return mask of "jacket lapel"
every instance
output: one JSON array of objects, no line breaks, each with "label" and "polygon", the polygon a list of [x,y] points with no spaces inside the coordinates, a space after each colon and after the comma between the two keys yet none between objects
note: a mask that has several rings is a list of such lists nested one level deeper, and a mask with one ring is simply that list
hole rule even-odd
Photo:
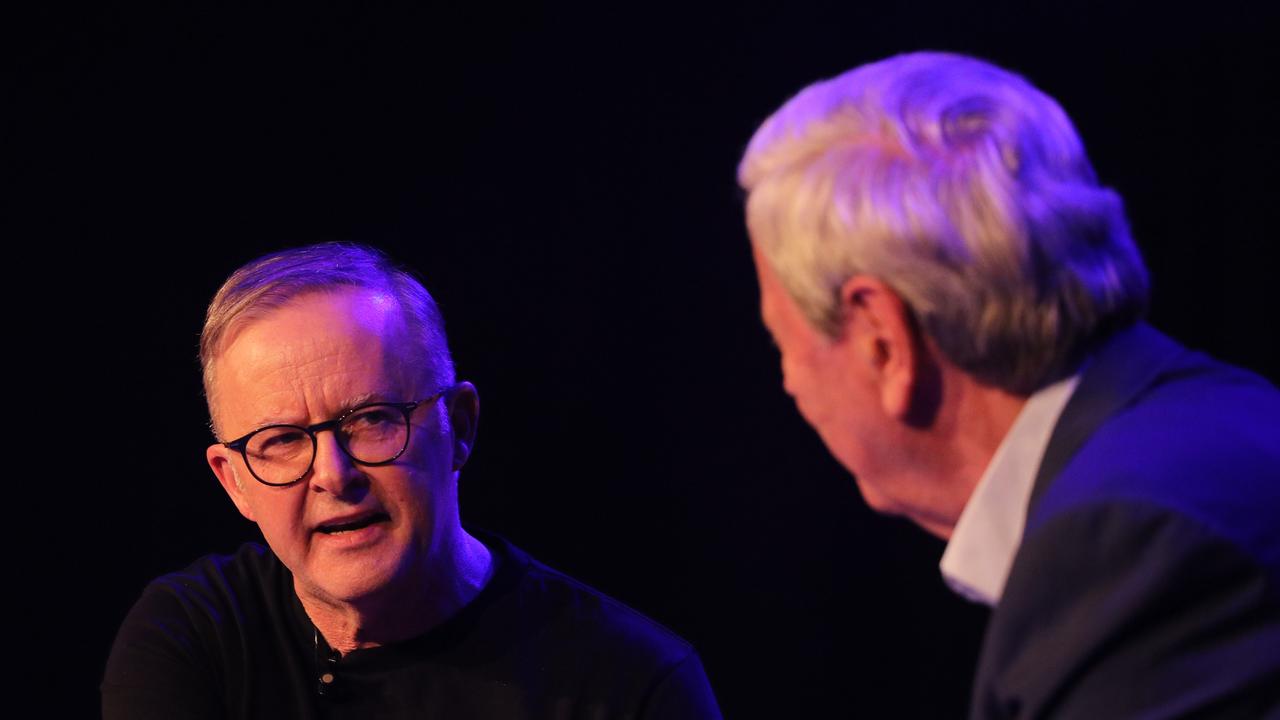
[{"label": "jacket lapel", "polygon": [[1087,359],[1082,378],[1053,431],[1034,482],[1028,516],[1045,490],[1098,427],[1116,412],[1128,404],[1179,358],[1187,354],[1183,347],[1144,322],[1116,333]]}]

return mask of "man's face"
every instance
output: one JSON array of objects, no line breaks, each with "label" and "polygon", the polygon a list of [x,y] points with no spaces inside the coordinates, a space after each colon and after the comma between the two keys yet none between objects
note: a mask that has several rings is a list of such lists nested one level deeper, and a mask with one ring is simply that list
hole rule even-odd
[{"label": "man's face", "polygon": [[[319,431],[314,466],[298,483],[272,488],[255,481],[239,453],[216,443],[207,450],[209,463],[242,514],[258,524],[268,544],[294,575],[298,593],[328,602],[353,601],[399,583],[421,581],[458,527],[454,443],[444,399],[418,407],[412,414],[408,449],[390,465],[375,467],[357,465],[338,447],[333,432]],[[349,409],[368,402],[412,402],[439,392],[408,341],[397,302],[386,295],[367,288],[305,293],[240,330],[216,359],[216,412],[222,437],[232,439],[275,422],[306,426],[336,418]],[[356,530],[330,533],[333,525],[372,522]]]},{"label": "man's face", "polygon": [[869,506],[883,512],[899,512],[883,481],[893,475],[886,452],[893,424],[882,408],[872,363],[856,346],[856,338],[831,339],[810,324],[765,259],[756,251],[755,257],[761,292],[761,312],[763,321],[780,352],[784,389],[793,398],[800,413],[818,433],[833,456],[852,474]]}]

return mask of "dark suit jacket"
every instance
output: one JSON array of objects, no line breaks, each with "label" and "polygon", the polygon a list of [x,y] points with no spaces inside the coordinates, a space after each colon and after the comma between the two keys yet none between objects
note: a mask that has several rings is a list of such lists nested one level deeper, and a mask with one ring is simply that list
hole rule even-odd
[{"label": "dark suit jacket", "polygon": [[1001,600],[988,629],[973,695],[973,717],[1135,718],[1140,717],[1280,717],[1280,393],[1263,379],[1191,352],[1146,325],[1118,333],[1095,354],[1052,434],[1033,492],[1026,528]]}]

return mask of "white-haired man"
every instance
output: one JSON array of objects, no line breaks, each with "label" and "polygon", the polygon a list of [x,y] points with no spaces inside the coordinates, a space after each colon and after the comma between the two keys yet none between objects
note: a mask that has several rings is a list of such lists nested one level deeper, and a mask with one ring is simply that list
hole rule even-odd
[{"label": "white-haired man", "polygon": [[1147,302],[1148,277],[1126,226],[1120,197],[1098,183],[1070,120],[1054,101],[1018,76],[971,57],[918,52],[870,64],[804,89],[758,128],[738,169],[761,290],[762,317],[780,349],[785,389],[876,510],[905,516],[949,542],[940,566],[948,583],[966,597],[994,606],[972,699],[974,717],[1166,717],[1196,714],[1249,717],[1280,711],[1280,394],[1264,380],[1189,352],[1140,321]]},{"label": "white-haired man", "polygon": [[479,407],[474,386],[456,380],[437,306],[419,282],[375,250],[357,245],[327,244],[274,253],[249,263],[231,276],[211,302],[200,344],[205,386],[216,441],[206,449],[208,464],[241,514],[258,525],[269,548],[247,543],[231,556],[210,556],[150,584],[124,622],[112,650],[101,689],[107,718],[719,718],[719,713],[697,655],[687,643],[627,607],[537,562],[501,538],[461,527],[456,482],[473,446]]}]

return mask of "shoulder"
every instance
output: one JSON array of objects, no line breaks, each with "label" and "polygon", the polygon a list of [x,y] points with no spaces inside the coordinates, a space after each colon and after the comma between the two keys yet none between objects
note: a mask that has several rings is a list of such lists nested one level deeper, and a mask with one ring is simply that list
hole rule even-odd
[{"label": "shoulder", "polygon": [[279,595],[282,589],[290,587],[288,572],[270,551],[256,543],[246,543],[230,555],[207,555],[182,570],[164,575],[150,582],[126,617],[116,644],[151,636],[166,637],[179,646],[190,648],[199,640],[209,641],[225,636],[232,626],[255,621],[259,608],[270,607],[269,598]]},{"label": "shoulder", "polygon": [[215,710],[224,700],[226,688],[237,682],[240,672],[235,666],[235,658],[243,657],[253,634],[280,621],[272,616],[267,598],[287,586],[287,572],[269,551],[256,544],[246,544],[230,555],[208,555],[178,572],[167,574],[149,583],[122,623],[108,658],[102,685],[104,712],[110,716],[159,717],[172,710],[172,717],[187,717],[194,697]]},{"label": "shoulder", "polygon": [[987,633],[973,699],[976,716],[1134,716],[1146,714],[1180,716],[1214,708],[1230,716],[1250,717],[1280,699],[1280,588],[1251,553],[1198,519],[1148,500],[1113,500],[1079,503],[1055,513],[1027,533]]},{"label": "shoulder", "polygon": [[458,626],[468,654],[488,658],[488,675],[512,678],[511,683],[531,707],[564,708],[567,702],[582,715],[704,720],[721,716],[700,660],[692,646],[670,630],[628,606],[587,585],[532,558],[503,539],[489,533],[476,533],[498,558],[498,571],[480,597],[463,611],[466,616]]},{"label": "shoulder", "polygon": [[164,575],[149,583],[126,619],[124,630],[143,625],[159,628],[168,633],[198,633],[207,638],[224,638],[248,625],[257,625],[267,620],[261,615],[280,611],[280,598],[287,597],[292,585],[288,571],[269,550],[256,543],[246,543],[229,555],[216,554],[203,557],[182,570]]},{"label": "shoulder", "polygon": [[283,581],[287,572],[275,555],[258,543],[244,543],[233,554],[213,554],[202,557],[183,569],[160,577],[152,581],[144,591],[144,595],[163,595],[193,603],[218,603],[233,602],[250,593],[258,593]]},{"label": "shoulder", "polygon": [[1265,379],[1186,350],[1148,327],[1112,344],[1086,374],[1073,402],[1058,422],[1080,438],[1033,504],[1005,590],[989,626],[973,700],[975,716],[1061,714],[1066,716],[1159,714],[1184,715],[1211,707],[1248,717],[1280,699],[1280,528],[1280,395]]},{"label": "shoulder", "polygon": [[525,622],[546,632],[552,632],[581,650],[627,658],[629,662],[649,664],[656,668],[673,667],[694,654],[692,646],[668,628],[604,593],[531,557],[505,540],[493,535],[484,535],[485,540],[517,574],[510,583],[507,601],[515,601]]},{"label": "shoulder", "polygon": [[[1280,392],[1263,378],[1184,350],[1132,395],[1131,399],[1099,422],[1097,427],[1050,482],[1029,513],[1026,536],[1031,537],[1063,515],[1105,517],[1114,525],[1139,510],[1182,521],[1234,546],[1269,569],[1275,580],[1280,582],[1280,529],[1273,519],[1280,515]],[[1066,523],[1058,523],[1056,533],[1064,532]]]}]

